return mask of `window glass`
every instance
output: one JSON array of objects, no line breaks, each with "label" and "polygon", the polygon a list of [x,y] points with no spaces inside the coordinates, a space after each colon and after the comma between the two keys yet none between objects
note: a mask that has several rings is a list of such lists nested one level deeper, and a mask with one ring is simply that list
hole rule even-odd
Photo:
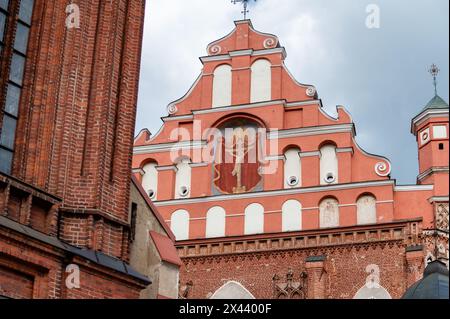
[{"label": "window glass", "polygon": [[14,147],[15,132],[16,126],[16,120],[13,118],[7,115],[5,115],[3,119],[3,123],[1,131],[0,142],[0,144],[10,149],[13,149]]},{"label": "window glass", "polygon": [[7,96],[6,94],[6,100],[5,111],[15,116],[19,115],[18,114],[18,109],[21,90],[17,86],[10,84],[8,86]]},{"label": "window glass", "polygon": [[23,76],[25,64],[25,58],[17,54],[13,54],[11,65],[10,74],[10,80],[15,83],[19,85],[22,85]]},{"label": "window glass", "polygon": [[14,46],[14,49],[22,53],[22,54],[26,54],[27,47],[28,43],[29,29],[28,27],[20,23],[18,23],[17,28]]},{"label": "window glass", "polygon": [[7,174],[10,174],[11,167],[13,154],[12,152],[4,149],[0,148],[0,172],[3,172]]},{"label": "window glass", "polygon": [[7,10],[8,8],[8,4],[9,0],[0,0],[0,8],[5,9],[3,10]]},{"label": "window glass", "polygon": [[19,14],[19,19],[28,24],[31,24],[32,13],[33,9],[34,0],[21,0]]},{"label": "window glass", "polygon": [[0,12],[0,41],[3,41],[5,31],[6,23],[6,15],[4,13]]}]

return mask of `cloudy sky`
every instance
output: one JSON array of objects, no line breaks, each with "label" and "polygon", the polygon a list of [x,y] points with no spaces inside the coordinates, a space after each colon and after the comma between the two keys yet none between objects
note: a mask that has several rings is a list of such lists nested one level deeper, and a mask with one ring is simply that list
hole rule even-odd
[{"label": "cloudy sky", "polygon": [[[449,0],[259,0],[250,7],[250,17],[255,28],[260,31],[276,34],[287,51],[286,65],[298,81],[315,85],[326,110],[330,115],[336,115],[336,105],[344,105],[352,114],[357,130],[357,142],[368,152],[388,157],[393,165],[392,177],[402,184],[414,184],[418,173],[417,150],[414,137],[410,133],[410,121],[434,95],[431,76],[426,72],[432,63],[436,63],[441,70],[438,80],[438,94],[447,101],[449,97]],[[231,0],[147,0],[146,19],[136,133],[146,127],[155,135],[162,123],[159,117],[167,115],[166,105],[184,95],[199,74],[202,66],[198,57],[206,55],[207,44],[229,33],[234,27],[233,21],[241,19],[241,8],[231,4]],[[371,4],[377,4],[380,10],[380,29],[370,29],[366,27],[366,7]]]}]

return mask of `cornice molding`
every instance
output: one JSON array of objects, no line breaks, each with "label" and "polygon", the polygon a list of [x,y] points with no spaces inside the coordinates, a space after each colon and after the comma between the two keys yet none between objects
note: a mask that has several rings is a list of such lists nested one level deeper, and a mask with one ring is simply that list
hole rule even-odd
[{"label": "cornice molding", "polygon": [[431,118],[442,117],[448,117],[449,115],[449,109],[429,109],[421,113],[414,118],[413,119],[411,123],[411,133],[415,135],[417,135],[415,131],[417,127],[427,120]]},{"label": "cornice molding", "polygon": [[359,188],[364,188],[382,186],[394,186],[395,182],[394,180],[388,180],[384,181],[377,181],[342,184],[328,185],[312,187],[293,188],[280,190],[266,191],[242,194],[222,195],[204,197],[185,199],[179,199],[164,201],[154,202],[155,206],[160,207],[194,204],[199,203],[213,202],[233,200],[259,198],[263,197],[280,196],[300,194],[319,192],[326,192],[340,190]]},{"label": "cornice molding", "polygon": [[419,180],[417,181],[421,181],[430,175],[436,173],[449,173],[449,168],[448,166],[446,167],[433,167],[429,169],[418,175],[417,179]]},{"label": "cornice molding", "polygon": [[410,229],[414,229],[411,224],[420,223],[422,218],[381,224],[315,230],[286,233],[278,233],[248,236],[241,236],[211,239],[201,239],[175,242],[175,245],[181,259],[198,258],[220,258],[228,256],[235,258],[249,256],[253,254],[284,254],[301,253],[312,250],[318,253],[325,250],[348,249],[365,249],[375,246],[383,247],[397,245],[407,247],[418,244],[419,227],[415,227],[417,233],[410,233]]},{"label": "cornice molding", "polygon": [[149,145],[141,146],[134,147],[133,151],[133,155],[146,154],[172,151],[176,151],[186,149],[195,149],[202,148],[207,145],[207,141],[185,141],[181,142],[166,143]]}]

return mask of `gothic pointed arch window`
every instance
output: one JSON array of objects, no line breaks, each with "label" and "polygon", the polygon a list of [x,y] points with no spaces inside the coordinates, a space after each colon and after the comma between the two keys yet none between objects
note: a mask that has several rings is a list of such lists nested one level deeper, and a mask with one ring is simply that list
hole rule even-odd
[{"label": "gothic pointed arch window", "polygon": [[364,195],[359,197],[357,201],[357,225],[370,224],[375,224],[377,221],[376,203],[376,199],[373,195],[369,194]]},{"label": "gothic pointed arch window", "polygon": [[252,64],[251,69],[251,103],[266,101],[270,101],[272,97],[271,89],[272,87],[271,83],[272,79],[272,75],[271,64],[269,60],[263,59],[258,59]]},{"label": "gothic pointed arch window", "polygon": [[337,199],[329,197],[322,200],[319,205],[319,214],[320,228],[330,228],[339,226],[339,204]]},{"label": "gothic pointed arch window", "polygon": [[222,207],[216,206],[208,210],[206,220],[206,237],[210,238],[225,237],[225,230],[226,212]]},{"label": "gothic pointed arch window", "polygon": [[232,101],[232,68],[229,64],[225,64],[217,67],[214,71],[213,78],[213,82],[212,107],[214,108],[219,107],[230,106]]},{"label": "gothic pointed arch window", "polygon": [[210,298],[211,299],[228,299],[232,300],[234,299],[238,300],[245,299],[255,299],[255,298],[241,283],[234,281],[228,281],[228,282],[218,289],[215,292]]}]

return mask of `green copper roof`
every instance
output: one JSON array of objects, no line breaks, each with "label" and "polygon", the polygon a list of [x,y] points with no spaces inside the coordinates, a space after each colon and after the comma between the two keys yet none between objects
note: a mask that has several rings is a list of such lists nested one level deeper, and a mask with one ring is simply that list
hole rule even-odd
[{"label": "green copper roof", "polygon": [[442,98],[437,95],[435,95],[424,108],[423,111],[430,109],[442,109],[449,108],[449,106]]}]

